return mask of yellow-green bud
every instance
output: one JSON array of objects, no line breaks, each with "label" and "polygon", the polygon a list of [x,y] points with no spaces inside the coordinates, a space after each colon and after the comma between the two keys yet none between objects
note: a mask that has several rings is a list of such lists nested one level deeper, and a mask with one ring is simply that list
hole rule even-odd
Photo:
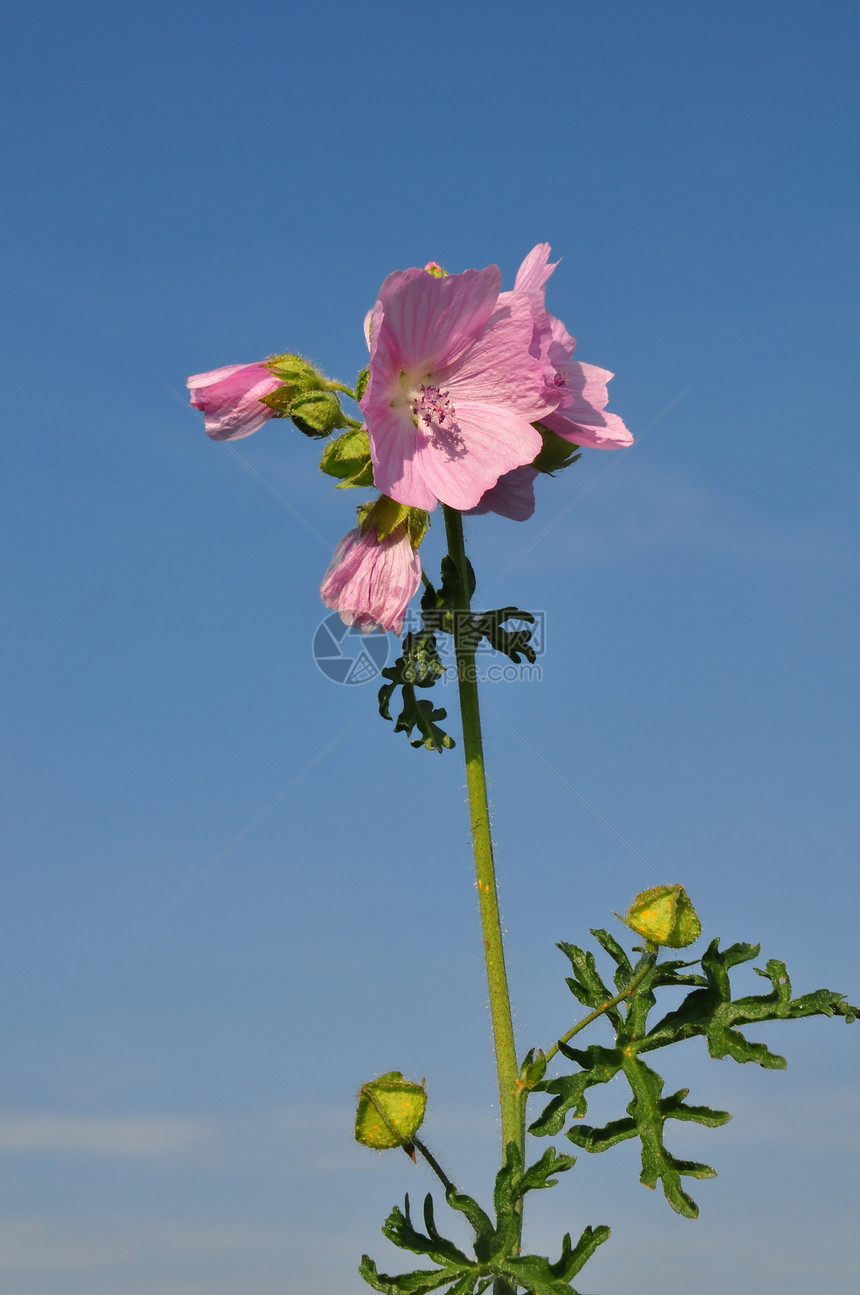
[{"label": "yellow-green bud", "polygon": [[419,1084],[405,1079],[400,1072],[393,1071],[363,1085],[360,1091],[355,1126],[355,1138],[360,1144],[376,1149],[385,1149],[408,1145],[424,1119],[427,1097],[423,1082]]},{"label": "yellow-green bud", "polygon": [[672,948],[681,948],[693,943],[701,933],[701,923],[685,890],[680,884],[655,887],[639,894],[622,920],[631,928],[651,943]]}]

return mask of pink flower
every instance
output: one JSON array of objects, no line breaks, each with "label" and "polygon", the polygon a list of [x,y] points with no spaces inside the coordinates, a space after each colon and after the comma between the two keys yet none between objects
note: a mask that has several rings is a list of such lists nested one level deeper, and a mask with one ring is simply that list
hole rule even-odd
[{"label": "pink flower", "polygon": [[261,402],[261,397],[271,393],[283,384],[263,363],[232,365],[189,377],[186,384],[191,393],[190,404],[205,413],[205,432],[214,440],[233,440],[248,436],[264,425],[273,415],[274,411]]},{"label": "pink flower", "polygon": [[321,596],[325,606],[337,610],[344,624],[359,626],[364,633],[380,627],[384,631],[401,632],[407,606],[421,583],[421,562],[417,551],[412,548],[405,526],[401,525],[381,542],[372,526],[363,535],[359,529],[349,532],[339,543],[321,585]]},{"label": "pink flower", "polygon": [[541,437],[532,424],[547,417],[560,401],[545,355],[552,341],[549,316],[537,317],[533,293],[513,291],[500,300],[501,275],[497,265],[439,278],[417,267],[391,274],[383,284],[371,318],[369,380],[361,404],[367,421],[375,487],[398,502],[429,510],[439,501],[461,510],[473,509],[503,475],[532,461],[541,449]]},{"label": "pink flower", "polygon": [[485,493],[477,505],[469,511],[472,516],[492,512],[517,521],[524,521],[533,515],[535,508],[534,482],[540,473],[530,466],[521,466],[501,477],[494,487]]},{"label": "pink flower", "polygon": [[614,374],[595,366],[572,360],[576,342],[562,322],[547,312],[544,304],[545,284],[558,263],[549,263],[550,245],[543,243],[535,246],[520,266],[512,293],[501,294],[500,302],[518,295],[526,298],[530,303],[541,339],[551,338],[540,350],[547,385],[558,396],[558,407],[540,421],[565,439],[578,445],[595,448],[622,448],[632,444],[634,438],[618,415],[604,412],[608,397],[607,384]]}]

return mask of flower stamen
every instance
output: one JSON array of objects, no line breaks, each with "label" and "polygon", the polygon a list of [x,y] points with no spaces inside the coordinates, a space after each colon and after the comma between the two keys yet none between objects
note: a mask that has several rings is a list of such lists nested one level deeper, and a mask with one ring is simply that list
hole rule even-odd
[{"label": "flower stamen", "polygon": [[409,405],[416,430],[421,424],[434,443],[454,459],[464,453],[462,433],[457,423],[455,411],[448,392],[431,383],[422,383],[411,391],[409,398]]}]

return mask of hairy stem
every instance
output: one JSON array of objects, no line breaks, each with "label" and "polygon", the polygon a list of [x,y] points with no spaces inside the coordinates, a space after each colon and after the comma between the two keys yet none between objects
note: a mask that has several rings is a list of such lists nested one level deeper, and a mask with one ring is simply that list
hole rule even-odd
[{"label": "hairy stem", "polygon": [[479,903],[497,1069],[501,1112],[503,1149],[513,1140],[524,1155],[525,1131],[523,1094],[516,1054],[494,865],[480,717],[475,655],[467,629],[470,612],[470,584],[461,513],[443,504],[449,554],[457,570],[460,596],[453,627],[463,733],[464,754]]},{"label": "hairy stem", "polygon": [[417,1151],[424,1157],[430,1167],[440,1180],[445,1188],[446,1192],[457,1190],[426,1145],[416,1137],[412,1138],[412,1144]]}]

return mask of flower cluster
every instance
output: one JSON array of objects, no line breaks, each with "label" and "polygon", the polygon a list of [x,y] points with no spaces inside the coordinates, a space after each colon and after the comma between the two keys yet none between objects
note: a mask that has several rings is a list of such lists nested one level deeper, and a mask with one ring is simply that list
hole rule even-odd
[{"label": "flower cluster", "polygon": [[[324,455],[322,468],[346,485],[374,485],[384,500],[424,513],[441,504],[473,515],[492,511],[515,520],[525,520],[534,512],[534,481],[544,467],[547,440],[559,439],[572,447],[624,448],[634,441],[619,415],[607,413],[609,371],[573,359],[576,341],[545,305],[546,284],[557,263],[549,262],[549,244],[538,244],[521,264],[512,290],[503,292],[498,266],[448,275],[434,262],[389,274],[365,323],[370,358],[363,387],[356,392],[364,423],[343,416],[336,392],[349,390],[325,379],[297,356],[284,356],[253,364],[228,366],[187,379],[193,406],[204,413],[206,434],[217,440],[235,440],[258,430],[269,418],[288,415],[306,435],[328,435],[335,427],[351,429]],[[421,582],[417,532],[404,523],[383,531],[366,519],[338,545],[322,586],[322,600],[349,624],[400,631],[407,605]]]}]

